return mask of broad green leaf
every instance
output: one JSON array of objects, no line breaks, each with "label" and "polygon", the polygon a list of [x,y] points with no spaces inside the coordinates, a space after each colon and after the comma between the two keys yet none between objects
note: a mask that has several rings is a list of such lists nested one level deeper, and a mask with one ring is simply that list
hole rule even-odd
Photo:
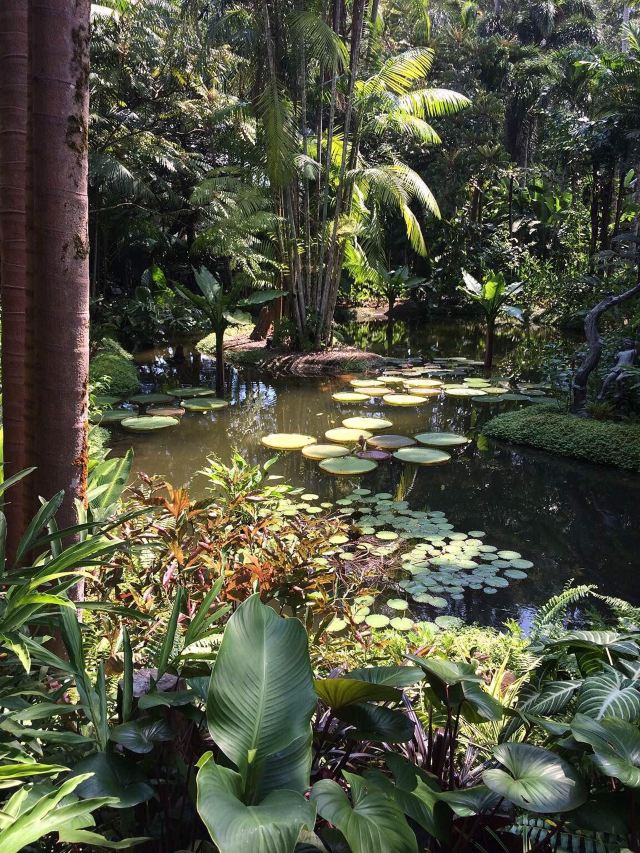
[{"label": "broad green leaf", "polygon": [[4,782],[7,780],[20,780],[35,776],[48,775],[54,775],[62,772],[66,772],[68,768],[60,765],[52,764],[41,764],[35,763],[13,764],[0,765],[0,782]]},{"label": "broad green leaf", "polygon": [[301,830],[305,828],[312,831],[315,821],[315,807],[300,794],[290,790],[277,790],[270,793],[257,805],[246,805],[243,801],[243,781],[241,776],[233,770],[216,765],[210,753],[201,759],[197,780],[197,810],[220,853],[293,853]]},{"label": "broad green leaf", "polygon": [[135,753],[147,753],[153,750],[155,743],[169,741],[173,739],[172,731],[164,720],[158,720],[143,718],[126,722],[111,729],[110,740]]},{"label": "broad green leaf", "polygon": [[338,709],[351,704],[368,700],[377,701],[387,701],[400,702],[403,694],[395,688],[365,681],[342,677],[338,678],[318,679],[314,680],[314,688],[319,698],[329,707]]},{"label": "broad green leaf", "polygon": [[609,717],[630,721],[640,718],[640,685],[623,675],[612,667],[606,666],[600,674],[585,679],[578,696],[577,712],[596,719],[601,719]]},{"label": "broad green leaf", "polygon": [[537,813],[553,813],[573,810],[584,803],[587,797],[587,789],[579,775],[569,763],[552,752],[532,745],[520,743],[505,743],[494,747],[494,758],[507,769],[489,769],[484,771],[483,780],[487,787],[509,800],[518,807]]},{"label": "broad green leaf", "polygon": [[58,838],[60,842],[77,845],[81,845],[81,849],[89,849],[92,847],[117,850],[127,849],[152,840],[147,837],[136,837],[124,839],[117,841],[110,840],[95,832],[82,829],[61,829],[58,834]]},{"label": "broad green leaf", "polygon": [[129,478],[133,462],[133,449],[128,449],[124,456],[105,460],[93,468],[89,479],[89,483],[92,489],[97,488],[102,488],[101,493],[90,502],[92,508],[106,509],[115,505],[120,498]]},{"label": "broad green leaf", "polygon": [[577,714],[571,724],[571,731],[576,740],[591,745],[594,751],[594,763],[605,775],[617,778],[624,784],[634,788],[640,787],[640,730],[630,723],[619,719],[611,719],[595,720],[582,714]]},{"label": "broad green leaf", "polygon": [[368,703],[355,703],[335,710],[336,717],[354,727],[354,731],[349,733],[350,737],[357,740],[368,740],[386,743],[397,743],[409,741],[413,737],[415,725],[403,712]]},{"label": "broad green leaf", "polygon": [[77,793],[84,798],[109,797],[117,801],[110,804],[114,808],[128,808],[149,800],[154,794],[153,788],[146,782],[143,772],[135,763],[123,757],[103,752],[97,752],[80,761],[73,769],[72,777],[83,776],[83,780],[77,789]]},{"label": "broad green leaf", "polygon": [[453,790],[444,792],[439,795],[440,800],[449,805],[456,815],[460,817],[470,817],[490,810],[497,806],[502,798],[500,794],[494,792],[484,785],[478,785],[473,787]]},{"label": "broad green leaf", "polygon": [[399,754],[388,751],[385,755],[385,762],[394,775],[394,785],[386,778],[387,785],[382,785],[395,799],[406,815],[420,825],[430,834],[442,841],[448,839],[450,832],[451,811],[440,799],[440,788],[435,778]]},{"label": "broad green leaf", "polygon": [[292,742],[308,736],[310,721],[317,702],[314,690],[305,629],[297,619],[282,619],[274,610],[262,604],[258,595],[253,595],[242,604],[229,620],[213,670],[207,705],[207,716],[210,732],[215,742],[236,765],[246,781],[250,766],[255,785],[267,756],[285,751]]},{"label": "broad green leaf", "polygon": [[344,675],[345,678],[353,678],[362,681],[366,681],[375,684],[383,684],[401,689],[412,685],[423,679],[424,675],[423,671],[419,667],[401,666],[385,666],[383,667],[369,667],[353,670]]},{"label": "broad green leaf", "polygon": [[409,826],[400,807],[384,793],[374,787],[369,791],[366,781],[355,775],[344,772],[344,776],[350,786],[353,800],[353,806],[343,789],[333,780],[321,780],[314,785],[311,792],[311,798],[316,803],[319,815],[339,829],[346,839],[353,853],[419,853],[416,838]]}]

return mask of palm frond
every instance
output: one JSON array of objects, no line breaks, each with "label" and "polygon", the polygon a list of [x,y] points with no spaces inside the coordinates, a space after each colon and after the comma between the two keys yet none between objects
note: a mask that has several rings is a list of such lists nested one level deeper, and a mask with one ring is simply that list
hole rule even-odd
[{"label": "palm frond", "polygon": [[471,105],[470,99],[459,93],[449,89],[433,88],[426,89],[422,88],[402,95],[398,100],[398,105],[400,109],[420,118],[431,118],[455,114]]},{"label": "palm frond", "polygon": [[294,41],[299,41],[304,43],[308,59],[312,58],[333,70],[342,71],[346,69],[349,57],[346,45],[340,37],[325,21],[312,11],[300,11],[290,16],[289,22]]},{"label": "palm frond", "polygon": [[382,67],[372,79],[379,81],[389,90],[400,95],[405,94],[416,82],[425,78],[428,74],[432,66],[434,57],[434,51],[428,48],[415,48],[385,61]]}]

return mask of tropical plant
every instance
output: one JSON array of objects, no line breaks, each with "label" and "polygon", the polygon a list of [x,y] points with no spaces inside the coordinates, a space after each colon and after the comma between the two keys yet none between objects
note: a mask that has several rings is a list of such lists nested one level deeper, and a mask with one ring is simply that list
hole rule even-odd
[{"label": "tropical plant", "polygon": [[459,288],[468,298],[479,305],[485,317],[486,325],[486,339],[484,365],[485,370],[490,371],[493,363],[495,332],[496,319],[502,314],[522,320],[522,310],[507,303],[511,298],[522,290],[523,282],[517,282],[507,285],[504,274],[500,272],[491,272],[486,274],[481,283],[463,269],[464,287]]}]

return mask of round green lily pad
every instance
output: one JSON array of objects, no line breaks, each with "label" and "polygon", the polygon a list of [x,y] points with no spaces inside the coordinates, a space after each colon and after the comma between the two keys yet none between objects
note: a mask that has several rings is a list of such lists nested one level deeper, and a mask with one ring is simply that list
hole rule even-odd
[{"label": "round green lily pad", "polygon": [[458,617],[450,615],[440,615],[435,617],[434,621],[437,626],[443,629],[452,629],[460,627],[462,624],[462,620]]},{"label": "round green lily pad", "polygon": [[149,393],[147,394],[138,394],[129,398],[130,402],[141,405],[165,403],[169,403],[173,401],[174,397],[170,395],[161,393]]},{"label": "round green lily pad", "polygon": [[393,629],[400,631],[410,631],[414,626],[414,622],[410,619],[406,617],[396,617],[391,619],[390,624]]},{"label": "round green lily pad", "polygon": [[419,434],[415,436],[416,440],[422,444],[434,447],[451,447],[464,445],[470,442],[465,436],[450,432],[429,432]]},{"label": "round green lily pad", "polygon": [[399,610],[404,611],[408,608],[408,602],[403,599],[396,598],[392,598],[386,602],[387,606],[395,610]]},{"label": "round green lily pad", "polygon": [[507,577],[514,579],[525,579],[528,577],[527,573],[518,569],[505,569],[503,574]]},{"label": "round green lily pad", "polygon": [[473,530],[468,532],[468,535],[473,538],[479,539],[485,536],[486,532],[485,531],[477,530]]},{"label": "round green lily pad", "polygon": [[385,386],[364,386],[358,388],[358,392],[362,394],[366,394],[367,398],[371,398],[382,397],[387,394],[392,393],[391,389]]},{"label": "round green lily pad", "polygon": [[204,386],[186,386],[188,387],[168,389],[167,394],[183,399],[188,398],[208,396],[215,396],[215,390]]},{"label": "round green lily pad", "polygon": [[374,596],[369,594],[358,595],[354,600],[355,604],[361,606],[371,606],[374,602]]},{"label": "round green lily pad", "polygon": [[450,460],[451,456],[443,451],[421,447],[406,447],[398,450],[393,454],[395,458],[403,462],[421,465],[426,465],[441,464]]},{"label": "round green lily pad", "polygon": [[337,392],[332,395],[332,399],[341,403],[351,403],[364,402],[369,399],[369,395],[356,392]]},{"label": "round green lily pad", "polygon": [[339,545],[345,544],[349,541],[349,537],[343,534],[335,534],[329,538],[329,543]]},{"label": "round green lily pad", "polygon": [[362,429],[352,429],[344,427],[340,427],[336,428],[330,429],[325,432],[325,437],[327,440],[339,443],[356,443],[361,438],[367,440],[371,438],[372,433]]},{"label": "round green lily pad", "polygon": [[374,435],[366,442],[372,447],[382,450],[396,450],[405,447],[415,446],[416,442],[413,438],[399,435]]},{"label": "round green lily pad", "polygon": [[316,443],[316,438],[307,435],[292,433],[276,433],[269,434],[261,438],[261,443],[267,447],[282,451],[289,451],[300,450],[308,445]]},{"label": "round green lily pad", "polygon": [[389,428],[393,425],[391,421],[382,418],[372,417],[351,417],[343,420],[342,422],[343,426],[350,429],[363,430],[372,430]]},{"label": "round green lily pad", "polygon": [[215,411],[227,408],[229,404],[226,400],[206,397],[207,398],[193,398],[182,401],[181,406],[186,410],[192,412],[204,412]]},{"label": "round green lily pad", "polygon": [[351,456],[346,457],[325,459],[319,463],[319,467],[324,471],[331,474],[341,476],[354,476],[367,473],[377,468],[377,463],[370,460],[361,459]]},{"label": "round green lily pad", "polygon": [[131,410],[121,409],[104,410],[101,414],[91,415],[91,422],[102,425],[113,423],[118,423],[133,416]]},{"label": "round green lily pad", "polygon": [[501,550],[497,552],[498,557],[504,560],[508,560],[508,561],[521,559],[521,553],[509,550]]},{"label": "round green lily pad", "polygon": [[531,561],[523,559],[511,559],[510,564],[512,568],[520,570],[531,569],[535,565]]},{"label": "round green lily pad", "polygon": [[327,632],[332,633],[337,633],[345,629],[347,625],[346,620],[338,617],[335,617],[329,624],[326,629]]},{"label": "round green lily pad", "polygon": [[415,406],[420,404],[426,402],[426,399],[420,395],[410,394],[400,394],[395,393],[391,394],[383,395],[383,402],[391,406],[404,407]]},{"label": "round green lily pad", "polygon": [[371,387],[384,384],[381,380],[374,378],[366,378],[364,379],[358,379],[350,380],[350,384],[354,387]]},{"label": "round green lily pad", "polygon": [[152,416],[143,416],[141,417],[130,417],[121,421],[121,425],[125,428],[129,430],[141,432],[151,432],[179,425],[179,420],[176,418]]},{"label": "round green lily pad", "polygon": [[405,386],[412,388],[421,389],[438,388],[443,384],[438,380],[421,378],[411,379],[405,379]]},{"label": "round green lily pad", "polygon": [[445,392],[447,396],[456,397],[481,397],[484,393],[481,389],[466,387],[453,387],[447,388],[445,385]]},{"label": "round green lily pad", "polygon": [[381,614],[370,614],[366,616],[364,621],[371,627],[380,629],[388,626],[390,621],[388,617]]},{"label": "round green lily pad", "polygon": [[499,395],[491,395],[485,393],[485,396],[473,396],[471,399],[471,403],[474,405],[498,405],[503,402],[505,396]]},{"label": "round green lily pad", "polygon": [[376,533],[375,535],[377,539],[385,541],[394,541],[398,539],[398,534],[393,531],[384,531],[384,530]]},{"label": "round green lily pad", "polygon": [[437,388],[415,388],[411,387],[407,389],[409,394],[414,396],[421,397],[425,399],[432,397],[436,397],[440,396],[441,389]]},{"label": "round green lily pad", "polygon": [[183,407],[177,406],[172,407],[170,406],[152,406],[147,409],[147,414],[157,416],[177,417],[178,418],[185,414],[185,410]]},{"label": "round green lily pad", "polygon": [[336,444],[309,444],[302,448],[302,455],[309,459],[319,461],[325,459],[346,456],[350,454],[350,450],[346,447]]}]

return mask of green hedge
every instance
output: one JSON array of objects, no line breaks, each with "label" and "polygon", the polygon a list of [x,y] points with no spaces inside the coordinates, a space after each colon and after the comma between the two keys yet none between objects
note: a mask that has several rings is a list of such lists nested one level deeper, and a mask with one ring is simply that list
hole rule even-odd
[{"label": "green hedge", "polygon": [[125,356],[112,351],[100,352],[91,360],[89,374],[90,382],[94,384],[100,381],[100,393],[124,397],[139,391],[139,381],[136,367],[130,356]]},{"label": "green hedge", "polygon": [[547,405],[536,405],[531,407],[498,415],[483,426],[483,433],[490,438],[531,446],[564,456],[640,472],[640,424],[625,424],[577,417]]}]

